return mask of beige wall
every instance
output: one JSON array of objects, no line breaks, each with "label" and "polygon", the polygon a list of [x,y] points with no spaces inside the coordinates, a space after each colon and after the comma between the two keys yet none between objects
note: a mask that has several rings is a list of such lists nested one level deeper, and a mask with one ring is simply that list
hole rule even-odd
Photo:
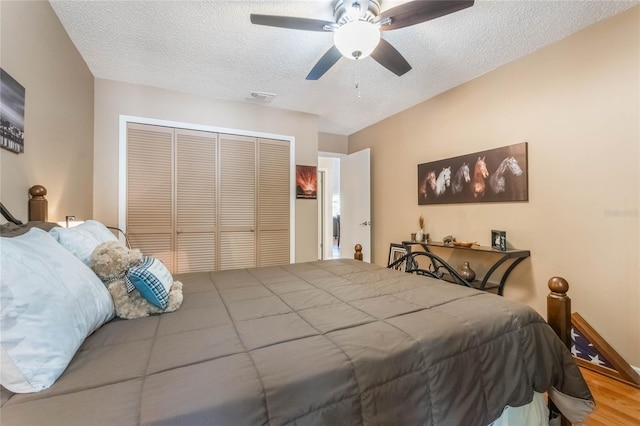
[{"label": "beige wall", "polygon": [[322,132],[318,134],[318,151],[323,152],[331,153],[348,154],[348,137],[344,135],[339,135]]},{"label": "beige wall", "polygon": [[[291,136],[295,137],[295,164],[317,165],[318,139],[317,116],[238,102],[226,101],[100,79],[95,79],[95,97],[94,218],[108,224],[118,224],[118,165],[119,115],[125,115],[224,128]],[[297,262],[317,260],[317,202],[308,200],[296,200],[295,205],[296,228],[295,253]]]},{"label": "beige wall", "polygon": [[48,189],[49,221],[63,220],[66,214],[81,217],[92,217],[93,177],[92,173],[93,143],[93,76],[70,40],[47,1],[4,1],[0,3],[1,25],[0,66],[25,88],[25,153],[19,155],[4,149],[0,149],[0,199],[18,219],[27,220],[28,189],[35,184],[42,184]]},{"label": "beige wall", "polygon": [[[563,276],[570,282],[573,307],[632,364],[640,366],[639,168],[640,8],[636,7],[626,13],[596,25],[350,136],[349,151],[354,152],[366,147],[372,147],[372,212],[375,264],[386,264],[389,243],[408,238],[417,228],[418,215],[425,214],[427,231],[437,240],[450,233],[461,239],[489,245],[490,229],[506,230],[508,240],[514,247],[530,249],[533,255],[515,270],[507,284],[505,296],[528,303],[542,313],[546,310],[547,280],[554,275]],[[417,206],[417,164],[526,141],[529,148],[529,202],[517,203]],[[481,272],[487,267],[482,258],[450,257],[456,267],[467,259]]]}]

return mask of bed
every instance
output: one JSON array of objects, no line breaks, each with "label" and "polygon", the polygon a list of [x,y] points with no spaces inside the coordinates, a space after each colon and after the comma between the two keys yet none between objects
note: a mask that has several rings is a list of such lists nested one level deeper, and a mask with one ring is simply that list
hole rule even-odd
[{"label": "bed", "polygon": [[134,320],[109,319],[86,338],[54,385],[35,393],[13,393],[2,387],[2,425],[177,425],[217,424],[222,425],[388,425],[468,425],[509,424],[509,407],[537,408],[545,391],[571,420],[578,423],[594,408],[593,398],[568,350],[547,323],[531,308],[503,297],[350,259],[340,259],[269,267],[176,275],[184,287],[184,303],[178,311]]}]

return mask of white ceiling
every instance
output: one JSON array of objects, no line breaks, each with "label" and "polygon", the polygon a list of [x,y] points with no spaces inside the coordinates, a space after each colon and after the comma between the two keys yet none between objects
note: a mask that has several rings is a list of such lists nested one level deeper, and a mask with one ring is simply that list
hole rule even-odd
[{"label": "white ceiling", "polygon": [[[332,20],[332,0],[264,1],[221,0],[197,1],[145,1],[49,0],[54,10],[95,77],[231,100],[265,104],[274,107],[319,115],[319,131],[348,135],[527,54],[596,22],[619,13],[639,3],[635,1],[560,0],[550,1],[527,0],[515,1],[477,0],[473,7],[428,22],[383,33],[383,37],[399,50],[414,68],[402,77],[397,77],[369,57],[357,62],[343,58],[318,81],[308,81],[304,78],[322,55],[333,45],[332,33],[311,32],[252,25],[249,19],[251,13],[280,15]],[[273,100],[266,102],[251,98],[252,90],[277,94]],[[382,11],[405,2],[381,0]],[[355,85],[359,73],[360,97]]]}]

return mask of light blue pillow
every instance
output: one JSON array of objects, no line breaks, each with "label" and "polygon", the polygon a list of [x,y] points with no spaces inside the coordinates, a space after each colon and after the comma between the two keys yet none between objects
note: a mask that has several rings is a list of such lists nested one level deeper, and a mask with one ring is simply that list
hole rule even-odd
[{"label": "light blue pillow", "polygon": [[170,272],[161,261],[155,258],[147,256],[143,256],[143,260],[140,264],[129,269],[126,276],[127,280],[138,290],[143,298],[153,305],[161,309],[165,309],[167,305],[169,292],[173,282],[173,278]]},{"label": "light blue pillow", "polygon": [[50,387],[63,372],[86,337],[114,315],[114,306],[109,292],[93,271],[58,243],[53,237],[43,230],[32,228],[29,232],[14,238],[0,238],[0,355],[0,383],[6,388],[17,393],[36,392]]},{"label": "light blue pillow", "polygon": [[61,244],[88,266],[90,257],[96,247],[103,242],[112,241],[118,241],[114,234],[100,222],[92,220],[87,220],[81,224],[72,228],[57,227],[50,230],[49,233]]}]

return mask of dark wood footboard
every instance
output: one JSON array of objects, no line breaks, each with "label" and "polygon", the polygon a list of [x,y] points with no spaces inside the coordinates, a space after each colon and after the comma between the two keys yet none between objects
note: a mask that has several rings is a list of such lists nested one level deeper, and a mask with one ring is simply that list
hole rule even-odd
[{"label": "dark wood footboard", "polygon": [[[562,341],[565,346],[569,349],[571,348],[571,300],[568,296],[569,284],[564,278],[558,277],[553,277],[547,282],[550,292],[547,298],[547,322]],[[570,426],[571,424],[559,411],[551,401],[549,401],[549,409],[553,415],[560,415],[560,426]]]},{"label": "dark wood footboard", "polygon": [[547,298],[547,321],[560,338],[567,348],[571,349],[571,300],[567,294],[569,286],[566,280],[560,277],[553,277],[547,282],[550,292]]}]

